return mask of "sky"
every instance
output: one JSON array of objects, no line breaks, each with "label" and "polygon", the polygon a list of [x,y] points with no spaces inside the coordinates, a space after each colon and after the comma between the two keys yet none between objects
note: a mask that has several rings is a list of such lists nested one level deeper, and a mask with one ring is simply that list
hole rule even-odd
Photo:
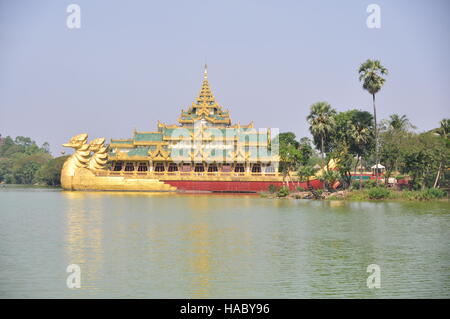
[{"label": "sky", "polygon": [[[0,135],[5,136],[29,136],[40,144],[49,141],[53,155],[58,156],[63,149],[61,145],[78,133],[88,133],[90,138],[130,138],[134,131],[155,131],[158,121],[174,125],[182,109],[188,109],[200,90],[204,63],[208,64],[209,81],[217,101],[231,113],[232,121],[246,124],[253,121],[256,128],[279,128],[281,132],[292,131],[299,137],[310,136],[306,119],[310,106],[317,101],[327,101],[340,112],[355,108],[372,112],[372,97],[363,90],[357,74],[359,65],[367,59],[378,59],[389,71],[385,85],[377,97],[377,118],[382,119],[393,113],[406,114],[419,132],[437,127],[440,120],[450,116],[450,18],[450,1],[401,0],[291,1],[285,0],[169,1],[57,0],[0,0]],[[366,21],[369,15],[367,8],[371,3],[380,5],[381,28],[368,28]],[[67,28],[67,6],[77,4],[81,10],[80,28]]]}]

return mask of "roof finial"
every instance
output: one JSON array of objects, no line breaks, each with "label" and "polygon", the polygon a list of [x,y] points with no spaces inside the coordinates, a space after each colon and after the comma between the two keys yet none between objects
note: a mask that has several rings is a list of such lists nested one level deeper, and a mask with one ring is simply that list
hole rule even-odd
[{"label": "roof finial", "polygon": [[208,76],[207,65],[205,62],[204,71],[204,80],[207,80]]}]

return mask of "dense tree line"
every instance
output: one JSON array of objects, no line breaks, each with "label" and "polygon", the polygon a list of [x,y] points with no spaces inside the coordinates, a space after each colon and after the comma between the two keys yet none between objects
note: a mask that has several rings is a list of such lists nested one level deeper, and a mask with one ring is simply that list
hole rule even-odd
[{"label": "dense tree line", "polygon": [[60,172],[63,164],[66,158],[65,156],[54,158],[51,156],[48,143],[44,143],[42,146],[38,146],[36,142],[27,137],[19,136],[13,139],[9,135],[5,138],[1,138],[0,149],[0,183],[17,184],[37,184],[55,186],[60,185]]},{"label": "dense tree line", "polygon": [[[330,188],[336,181],[340,181],[341,188],[357,187],[361,189],[363,185],[361,173],[364,166],[366,171],[377,162],[375,143],[374,124],[373,117],[369,112],[353,109],[342,112],[338,112],[330,107],[323,108],[324,102],[320,102],[311,106],[311,112],[308,117],[313,137],[312,141],[307,138],[296,139],[295,134],[290,132],[279,134],[280,171],[287,181],[294,180],[289,174],[293,171],[297,171],[297,178],[305,180],[316,173],[319,168],[326,168],[331,159],[337,162],[337,170],[326,170],[322,177],[326,187]],[[378,160],[385,168],[385,175],[379,180],[386,185],[390,177],[409,177],[409,187],[413,189],[438,188],[449,188],[450,144],[449,134],[450,119],[444,119],[436,129],[420,133],[414,133],[414,128],[405,115],[401,116],[394,114],[387,119],[382,120],[378,128]],[[317,117],[328,118],[327,126],[313,119]],[[328,116],[322,116],[317,109],[328,112]],[[360,179],[356,181],[352,179],[352,175],[359,175]],[[315,124],[326,129],[314,129]],[[319,154],[313,149],[312,144],[318,150]]]},{"label": "dense tree line", "polygon": [[[389,118],[378,122],[376,116],[375,95],[379,93],[385,83],[384,76],[388,74],[388,70],[377,60],[367,60],[358,69],[359,79],[362,83],[362,88],[372,95],[373,113],[355,109],[342,112],[337,112],[328,102],[322,101],[313,104],[310,108],[310,113],[307,117],[310,131],[313,137],[312,143],[320,153],[320,166],[325,171],[321,176],[326,188],[332,191],[332,185],[339,181],[342,188],[350,188],[354,182],[351,175],[356,175],[359,168],[361,174],[362,168],[382,164],[385,168],[384,180],[377,175],[375,181],[376,185],[382,183],[387,184],[389,177],[407,175],[410,179],[409,187],[413,189],[438,188],[449,188],[449,166],[450,144],[449,136],[450,119],[443,119],[435,129],[427,132],[415,133],[416,127],[410,123],[406,115],[392,114]],[[304,180],[317,171],[317,157],[313,156],[312,150],[305,151],[309,141],[304,139],[300,149],[301,143],[296,141],[294,133],[284,133],[279,135],[280,145],[280,170],[286,178],[289,174],[289,170],[298,172],[298,178]],[[337,163],[337,170],[326,169],[331,159]],[[356,186],[360,188],[363,186],[362,176]]]}]

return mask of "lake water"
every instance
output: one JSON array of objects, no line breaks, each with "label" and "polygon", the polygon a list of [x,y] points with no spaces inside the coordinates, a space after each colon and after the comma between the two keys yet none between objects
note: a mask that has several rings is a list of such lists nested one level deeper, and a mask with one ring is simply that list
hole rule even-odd
[{"label": "lake water", "polygon": [[[54,189],[20,188],[0,188],[0,298],[301,298],[450,298],[450,206],[448,202],[356,202],[273,199],[261,198],[257,195],[232,195],[96,192],[67,192]],[[81,288],[69,289],[66,283],[67,275],[66,268],[71,263],[81,267]],[[375,263],[381,268],[381,289],[367,288],[367,267]]]}]

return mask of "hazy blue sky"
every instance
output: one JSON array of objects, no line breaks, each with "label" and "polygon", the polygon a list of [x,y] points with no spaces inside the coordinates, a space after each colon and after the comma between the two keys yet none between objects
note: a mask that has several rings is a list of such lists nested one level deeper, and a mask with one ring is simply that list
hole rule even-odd
[{"label": "hazy blue sky", "polygon": [[[450,35],[450,0],[414,1],[409,0],[383,1],[262,1],[137,1],[85,0],[57,1],[35,0],[0,0],[0,135],[27,135],[42,143],[48,140],[55,155],[63,149],[59,146],[75,134],[86,132],[91,137],[122,138],[131,137],[134,128],[144,131],[156,130],[157,119],[170,124],[175,124],[181,110],[188,107],[200,90],[203,64],[208,60],[210,84],[219,103],[230,110],[233,122],[238,121],[245,124],[253,120],[256,127],[278,127],[282,131],[293,131],[299,136],[310,136],[305,118],[312,103],[323,99],[339,110],[355,108],[371,111],[371,97],[361,87],[357,74],[358,65],[368,58],[378,58],[390,71],[385,87],[378,96],[379,117],[384,118],[393,113],[406,114],[421,131],[435,127],[442,118],[450,116]],[[370,29],[366,27],[367,7],[371,2],[381,6],[381,29]],[[81,6],[81,29],[68,29],[66,8],[71,2]]]}]

